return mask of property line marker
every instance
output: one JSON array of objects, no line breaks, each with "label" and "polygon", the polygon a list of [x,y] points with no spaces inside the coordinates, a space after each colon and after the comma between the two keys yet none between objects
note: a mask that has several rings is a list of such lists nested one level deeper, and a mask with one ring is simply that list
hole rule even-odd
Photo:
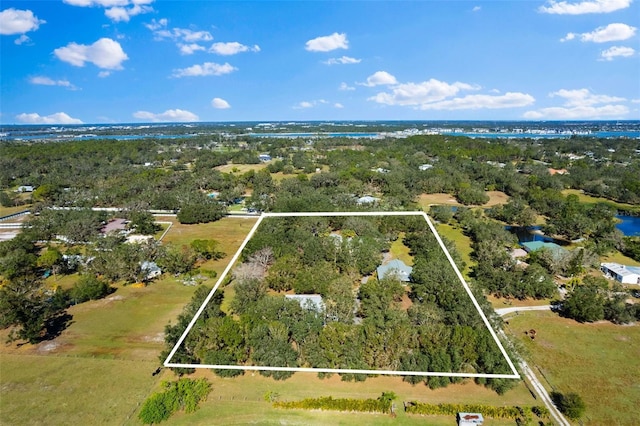
[{"label": "property line marker", "polygon": [[[426,376],[447,377],[490,378],[521,379],[519,374],[468,285],[456,265],[438,233],[426,213],[421,211],[393,212],[300,212],[278,213],[262,213],[212,289],[163,363],[164,367],[177,368],[192,368],[261,371],[276,371],[326,373],[342,373],[376,375]],[[427,372],[349,369],[313,368],[291,367],[248,366],[230,365],[192,364],[172,363],[170,362],[203,311],[240,256],[249,241],[265,218],[276,217],[326,217],[329,216],[422,216],[432,232],[468,295],[505,359],[513,374],[458,373],[452,372]]]}]

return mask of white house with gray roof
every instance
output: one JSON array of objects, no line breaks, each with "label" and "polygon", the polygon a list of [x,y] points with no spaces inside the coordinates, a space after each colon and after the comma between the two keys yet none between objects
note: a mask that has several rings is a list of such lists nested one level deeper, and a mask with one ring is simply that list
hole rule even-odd
[{"label": "white house with gray roof", "polygon": [[396,278],[403,282],[408,282],[411,280],[409,278],[412,272],[412,267],[405,264],[402,260],[394,259],[385,264],[379,266],[377,269],[378,280],[381,280],[385,278]]},{"label": "white house with gray roof", "polygon": [[619,282],[623,284],[640,284],[640,267],[635,267],[623,265],[616,263],[601,263],[601,269],[606,277],[614,279]]}]

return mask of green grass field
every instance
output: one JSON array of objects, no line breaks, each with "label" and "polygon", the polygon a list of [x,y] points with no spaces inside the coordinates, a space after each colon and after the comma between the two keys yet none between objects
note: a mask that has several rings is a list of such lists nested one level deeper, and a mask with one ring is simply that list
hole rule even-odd
[{"label": "green grass field", "polygon": [[[337,374],[328,379],[320,380],[315,374],[297,373],[286,381],[277,381],[255,374],[248,373],[243,376],[232,379],[221,379],[206,371],[200,371],[195,374],[199,377],[206,377],[211,381],[213,389],[207,400],[196,413],[187,415],[181,414],[173,417],[166,423],[171,425],[246,424],[331,425],[337,424],[410,425],[426,424],[445,425],[455,424],[455,418],[432,416],[427,417],[404,415],[402,401],[416,400],[434,402],[452,402],[477,403],[499,405],[535,405],[536,403],[522,384],[502,397],[485,388],[471,383],[450,386],[444,389],[432,390],[421,384],[413,386],[404,382],[398,377],[380,377],[368,379],[364,383],[342,382]],[[393,390],[398,396],[396,402],[398,418],[394,419],[385,414],[348,413],[321,411],[289,410],[276,409],[263,399],[267,391],[278,393],[281,400],[296,400],[308,397],[329,396],[336,398],[377,398],[384,391]],[[488,420],[485,425],[506,425],[514,422]],[[129,424],[138,424],[137,420],[132,420]]]},{"label": "green grass field", "polygon": [[158,362],[144,361],[120,360],[48,355],[8,354],[0,352],[1,375],[0,386],[0,412],[2,425],[121,425],[129,416],[135,416],[139,405],[146,397],[159,378],[150,376]]},{"label": "green grass field", "polygon": [[[139,424],[137,413],[145,399],[160,388],[161,381],[176,379],[168,369],[154,377],[151,373],[160,365],[159,354],[164,348],[162,333],[166,324],[175,319],[196,288],[184,286],[169,275],[145,287],[121,286],[106,299],[88,302],[69,308],[68,313],[73,316],[71,325],[56,339],[36,345],[11,343],[0,346],[0,410],[3,424],[31,424],[54,425],[83,424]],[[200,410],[192,415],[179,414],[171,418],[166,424],[326,424],[443,424],[454,424],[454,418],[405,416],[400,401],[413,399],[426,402],[458,402],[497,405],[537,405],[522,382],[504,396],[472,383],[432,391],[423,385],[412,386],[394,377],[372,378],[363,383],[341,382],[338,375],[322,381],[313,374],[298,373],[287,381],[277,381],[250,373],[235,379],[221,379],[206,371],[199,371],[196,376],[206,376],[212,381],[213,391]],[[290,400],[331,395],[335,397],[376,398],[385,390],[397,392],[399,413],[396,419],[383,415],[275,409],[262,399],[266,391],[273,391]],[[212,224],[192,225],[174,224],[165,239],[176,244],[188,244],[193,238],[215,238],[228,256],[223,260],[207,262],[203,268],[221,272],[255,223],[255,219],[226,218]],[[514,422],[487,420],[486,425],[506,425]],[[9,331],[0,332],[0,340],[6,340]]]},{"label": "green grass field", "polygon": [[243,174],[247,172],[252,170],[256,172],[263,169],[267,167],[268,163],[261,163],[257,164],[228,164],[216,167],[214,168],[224,173]]},{"label": "green grass field", "polygon": [[437,224],[436,229],[439,235],[446,238],[454,243],[457,250],[466,265],[465,269],[461,271],[466,278],[469,274],[471,266],[474,263],[471,257],[472,250],[471,245],[471,239],[463,234],[462,229],[448,224]]},{"label": "green grass field", "polygon": [[6,216],[12,214],[22,211],[30,209],[30,205],[22,205],[24,206],[10,207],[6,207],[0,206],[0,217]]},{"label": "green grass field", "polygon": [[[549,390],[556,389],[562,392],[575,392],[582,396],[587,406],[586,415],[582,420],[587,424],[600,425],[630,425],[637,424],[637,410],[640,399],[640,370],[636,364],[640,353],[640,326],[619,326],[606,322],[591,324],[581,324],[569,319],[562,318],[551,312],[522,312],[518,315],[505,318],[509,323],[506,330],[522,342],[526,350],[533,369]],[[531,340],[523,332],[534,328],[537,332],[535,340]]]},{"label": "green grass field", "polygon": [[390,252],[393,259],[398,259],[402,261],[409,266],[413,265],[413,256],[409,255],[410,249],[403,242],[405,235],[404,231],[399,235],[396,241],[393,242],[390,247]]},{"label": "green grass field", "polygon": [[585,194],[582,190],[572,189],[567,189],[562,191],[563,195],[577,195],[580,202],[592,204],[599,203],[603,202],[611,205],[617,208],[628,210],[640,210],[640,206],[625,203],[621,203],[617,202],[604,198],[600,197],[596,197]]}]

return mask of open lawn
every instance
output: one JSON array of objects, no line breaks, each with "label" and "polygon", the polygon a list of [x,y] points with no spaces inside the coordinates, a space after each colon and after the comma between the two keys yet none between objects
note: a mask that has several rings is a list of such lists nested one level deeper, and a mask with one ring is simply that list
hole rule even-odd
[{"label": "open lawn", "polygon": [[615,251],[605,256],[601,256],[601,262],[613,262],[622,264],[630,266],[640,266],[640,262],[637,261],[631,258],[626,256],[619,251]]},{"label": "open lawn", "polygon": [[[637,410],[640,399],[640,370],[637,366],[637,360],[640,353],[640,326],[620,326],[605,322],[590,324],[581,324],[569,319],[562,318],[551,312],[530,311],[507,317],[508,325],[505,330],[520,340],[526,349],[531,366],[549,390],[556,389],[561,392],[576,392],[584,399],[587,409],[583,421],[588,424],[599,425],[637,425]],[[523,332],[534,328],[537,332],[535,340],[531,340]]]},{"label": "open lawn", "polygon": [[[455,197],[450,194],[444,193],[434,193],[432,194],[420,194],[418,202],[424,211],[428,211],[431,205],[441,205],[462,206],[462,204],[457,201]],[[482,205],[484,207],[491,207],[500,204],[504,204],[508,202],[509,196],[500,191],[487,191],[487,194],[490,198],[488,202]]]},{"label": "open lawn", "polygon": [[464,234],[461,228],[446,224],[436,224],[436,229],[439,235],[450,240],[454,243],[457,250],[466,265],[465,269],[461,271],[466,278],[474,261],[471,258],[472,249],[471,246],[471,239]]},{"label": "open lawn", "polygon": [[[496,405],[537,405],[523,384],[501,396],[481,386],[470,383],[450,386],[444,389],[431,390],[422,384],[413,386],[404,382],[399,377],[383,377],[371,378],[359,383],[341,381],[339,376],[335,375],[327,379],[318,379],[315,374],[297,373],[288,380],[278,381],[248,372],[243,376],[231,379],[218,378],[208,371],[198,371],[195,376],[206,377],[211,381],[213,389],[207,400],[196,413],[188,415],[181,414],[171,418],[166,424],[172,425],[247,424],[279,424],[302,425],[351,424],[384,425],[390,424],[411,425],[448,425],[455,424],[455,419],[451,417],[427,417],[407,415],[403,412],[402,401],[415,400],[436,403],[443,402],[476,403]],[[264,394],[269,391],[277,393],[280,400],[297,400],[310,397],[329,396],[336,398],[377,398],[384,391],[394,391],[398,396],[396,402],[398,417],[393,420],[389,415],[379,414],[274,409],[264,398]],[[513,424],[513,422],[488,420],[485,425]],[[139,424],[132,420],[129,424]]]},{"label": "open lawn", "polygon": [[[105,299],[83,303],[69,308],[67,313],[72,316],[71,324],[56,339],[35,345],[13,343],[0,345],[0,411],[2,424],[82,425],[97,424],[121,425],[127,420],[160,382],[161,378],[170,379],[174,376],[168,370],[153,378],[152,373],[160,365],[159,354],[164,349],[163,334],[165,325],[174,320],[191,298],[195,288],[182,285],[174,277],[166,276],[146,287],[117,286],[116,291]],[[177,233],[173,235],[174,227],[167,234],[167,239],[187,244],[191,238],[212,238],[211,232],[216,234],[222,248],[229,255],[223,260],[204,265],[220,273],[253,224],[251,219],[226,218],[213,224],[175,227]],[[51,277],[48,281],[65,286],[72,285],[75,276],[62,277],[57,281]],[[10,330],[0,330],[0,341],[5,342]]]},{"label": "open lawn", "polygon": [[[88,302],[72,307],[67,311],[73,316],[71,325],[56,339],[36,345],[0,344],[0,411],[3,424],[67,425],[72,424],[139,424],[137,413],[145,399],[160,388],[161,381],[176,379],[167,369],[155,377],[151,374],[160,364],[159,355],[163,347],[163,327],[175,318],[192,296],[195,287],[185,287],[172,277],[165,276],[147,287],[120,286],[106,299]],[[522,383],[503,396],[471,382],[433,391],[422,385],[412,386],[395,377],[376,377],[361,383],[341,382],[337,375],[323,381],[311,374],[298,373],[287,381],[277,381],[250,373],[235,379],[221,379],[206,371],[198,371],[195,376],[207,376],[213,384],[213,391],[200,410],[193,415],[177,414],[167,424],[342,424],[454,424],[454,418],[407,416],[403,413],[401,401],[413,399],[426,402],[452,402],[500,405],[538,405]],[[383,415],[275,409],[262,399],[266,391],[278,392],[281,399],[291,400],[331,395],[337,397],[376,398],[386,390],[397,392],[399,413],[396,419]],[[194,225],[173,225],[165,240],[179,244],[188,244],[193,238],[215,238],[228,255],[225,259],[205,265],[207,269],[214,269],[220,273],[253,225],[255,219],[226,218],[212,224]],[[487,420],[486,425],[506,425],[514,422]],[[5,341],[8,331],[0,331],[0,340]]]},{"label": "open lawn", "polygon": [[267,167],[268,163],[261,163],[257,164],[228,164],[220,166],[214,168],[219,171],[224,173],[243,174],[247,172],[252,170],[256,172],[263,169]]},{"label": "open lawn", "polygon": [[0,403],[1,423],[5,425],[113,425],[122,424],[129,416],[133,416],[138,406],[148,395],[158,378],[151,375],[158,362],[66,357],[0,353],[1,374],[0,391]]},{"label": "open lawn", "polygon": [[509,299],[496,297],[492,295],[487,295],[486,298],[490,302],[494,309],[531,306],[540,306],[549,305],[552,299],[538,299],[540,300],[532,299],[519,300],[517,299]]},{"label": "open lawn", "polygon": [[413,265],[413,256],[409,255],[410,250],[403,242],[405,235],[404,231],[399,235],[396,241],[393,242],[390,247],[390,252],[392,256],[392,259],[398,259],[404,262],[405,264],[410,266]]},{"label": "open lawn", "polygon": [[599,203],[603,202],[611,205],[615,207],[627,210],[640,210],[640,206],[625,203],[621,203],[617,202],[604,198],[600,197],[596,197],[585,194],[582,190],[572,189],[568,189],[561,191],[565,196],[570,194],[577,195],[580,202],[592,204]]},{"label": "open lawn", "polygon": [[26,210],[29,210],[30,206],[31,205],[21,205],[23,206],[11,207],[6,207],[0,206],[0,217],[3,217],[9,215]]},{"label": "open lawn", "polygon": [[[0,351],[12,354],[66,356],[144,361],[153,362],[156,366],[160,365],[159,354],[164,347],[163,338],[164,326],[178,315],[182,308],[190,299],[195,289],[178,283],[172,278],[166,278],[143,288],[136,288],[132,286],[117,286],[117,290],[105,299],[90,301],[70,307],[67,311],[72,317],[72,323],[56,339],[36,345],[7,345]],[[5,340],[8,333],[4,329],[0,334],[0,339]]]}]

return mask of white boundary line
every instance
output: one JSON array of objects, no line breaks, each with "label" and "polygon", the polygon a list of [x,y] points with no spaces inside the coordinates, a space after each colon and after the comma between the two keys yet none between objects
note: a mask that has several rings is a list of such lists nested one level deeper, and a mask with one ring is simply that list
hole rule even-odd
[{"label": "white boundary line", "polygon": [[[425,212],[418,211],[408,212],[393,211],[395,212],[301,212],[279,213],[262,213],[249,233],[200,307],[163,364],[165,367],[178,368],[197,368],[256,371],[276,371],[326,373],[343,373],[377,375],[429,376],[448,377],[495,378],[520,379],[520,375],[511,360],[459,270],[439,235]],[[451,372],[427,372],[405,371],[374,370],[286,367],[223,365],[170,363],[172,358],[211,299],[213,295],[225,278],[239,257],[248,242],[253,236],[264,218],[271,217],[319,217],[335,216],[422,216],[425,220],[446,256],[460,281],[494,340],[514,374],[455,373]]]}]

